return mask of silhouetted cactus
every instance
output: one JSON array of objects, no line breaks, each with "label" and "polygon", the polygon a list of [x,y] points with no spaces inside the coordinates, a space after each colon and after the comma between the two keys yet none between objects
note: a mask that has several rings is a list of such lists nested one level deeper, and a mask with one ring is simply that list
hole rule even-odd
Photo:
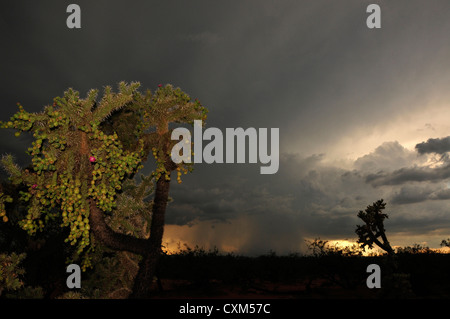
[{"label": "silhouetted cactus", "polygon": [[358,242],[362,248],[368,247],[373,248],[374,243],[379,247],[385,251],[390,255],[394,255],[394,251],[390,245],[385,232],[384,223],[384,219],[389,217],[388,215],[381,212],[385,209],[386,203],[383,202],[383,198],[366,207],[365,211],[359,211],[357,216],[364,221],[365,225],[358,225],[355,231],[359,238]]}]

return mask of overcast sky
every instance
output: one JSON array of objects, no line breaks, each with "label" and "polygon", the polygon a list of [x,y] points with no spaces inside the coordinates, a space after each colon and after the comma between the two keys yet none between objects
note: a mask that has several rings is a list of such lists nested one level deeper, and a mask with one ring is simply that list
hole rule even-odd
[{"label": "overcast sky", "polygon": [[[386,199],[389,218],[385,225],[392,245],[411,245],[417,242],[438,248],[441,240],[450,237],[450,88],[450,2],[446,0],[411,0],[371,1],[356,0],[274,1],[265,0],[245,1],[105,1],[3,1],[0,16],[0,93],[2,98],[1,121],[13,115],[18,101],[29,111],[38,111],[70,87],[85,95],[90,88],[100,88],[123,81],[140,81],[143,89],[154,89],[159,84],[171,83],[199,100],[210,110],[207,126],[221,128],[274,127],[280,129],[280,169],[275,175],[259,175],[260,164],[197,164],[194,173],[184,178],[184,182],[171,187],[172,202],[167,211],[167,224],[164,241],[173,249],[178,242],[247,254],[265,253],[271,250],[284,253],[304,250],[304,239],[319,237],[332,240],[355,240],[356,213],[380,198]],[[13,153],[23,165],[27,160],[20,157],[28,146],[26,137],[15,138],[9,130],[0,133],[0,153]],[[67,6],[74,2],[81,6],[81,29],[66,28]],[[381,29],[368,29],[366,8],[372,2],[381,6]]]}]

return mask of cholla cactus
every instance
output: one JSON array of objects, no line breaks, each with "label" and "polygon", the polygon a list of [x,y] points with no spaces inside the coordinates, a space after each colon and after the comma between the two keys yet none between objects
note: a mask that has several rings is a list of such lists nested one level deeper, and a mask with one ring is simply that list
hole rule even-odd
[{"label": "cholla cactus", "polygon": [[[194,120],[205,120],[207,111],[197,99],[193,101],[186,93],[170,85],[160,86],[153,94],[150,90],[144,95],[138,92],[139,83],[128,84],[121,82],[117,94],[107,85],[101,100],[97,101],[98,90],[90,90],[85,99],[81,99],[78,92],[71,89],[67,90],[62,97],[58,97],[40,113],[29,113],[19,104],[19,111],[7,122],[1,123],[2,128],[16,129],[16,137],[23,132],[31,132],[35,140],[28,150],[32,158],[32,168],[23,170],[15,164],[11,155],[3,156],[2,163],[9,174],[11,182],[16,185],[23,185],[29,189],[20,194],[22,200],[28,204],[28,215],[18,224],[31,235],[44,230],[47,223],[57,218],[62,220],[62,226],[71,229],[65,241],[77,247],[74,259],[83,255],[83,270],[90,265],[90,251],[94,248],[91,234],[98,241],[112,249],[134,253],[143,256],[144,263],[135,282],[140,286],[136,289],[141,296],[152,281],[156,263],[160,254],[165,212],[167,206],[171,171],[177,171],[177,180],[181,183],[181,173],[192,170],[191,164],[176,164],[171,159],[171,149],[176,142],[171,140],[170,123],[192,124]],[[140,185],[126,183],[127,177],[133,177],[147,159],[151,151],[158,165],[154,173],[142,178]],[[140,214],[136,220],[144,220],[149,227],[137,227],[137,231],[124,221],[124,216],[132,217]],[[12,200],[0,191],[0,216],[7,222],[5,203]],[[153,202],[147,199],[153,190]]]},{"label": "cholla cactus", "polygon": [[2,123],[2,127],[16,129],[16,136],[24,132],[33,133],[34,141],[28,151],[32,158],[32,168],[23,170],[14,163],[12,156],[8,155],[3,157],[2,164],[10,175],[11,182],[18,185],[23,183],[29,190],[21,193],[21,199],[28,203],[28,213],[23,221],[19,222],[20,226],[31,235],[43,230],[46,224],[60,214],[62,218],[62,226],[71,229],[66,241],[73,245],[77,245],[77,254],[81,254],[90,244],[90,200],[103,211],[111,211],[115,206],[116,193],[126,175],[135,172],[141,162],[142,148],[135,152],[125,152],[115,134],[108,135],[101,132],[100,125],[108,116],[132,102],[139,83],[126,84],[120,83],[118,93],[113,93],[110,87],[106,87],[101,101],[96,104],[97,90],[91,90],[85,99],[79,98],[79,93],[71,89],[67,90],[62,97],[56,97],[51,106],[47,106],[42,113],[28,113],[20,104],[18,113],[14,114],[8,122]]},{"label": "cholla cactus", "polygon": [[359,238],[358,241],[362,248],[368,247],[373,248],[374,243],[379,247],[384,250],[391,256],[394,252],[388,241],[385,233],[384,222],[385,218],[388,218],[388,215],[381,212],[385,209],[386,203],[383,202],[383,198],[366,207],[364,212],[360,210],[357,216],[366,223],[363,225],[358,225],[356,231],[355,231]]}]

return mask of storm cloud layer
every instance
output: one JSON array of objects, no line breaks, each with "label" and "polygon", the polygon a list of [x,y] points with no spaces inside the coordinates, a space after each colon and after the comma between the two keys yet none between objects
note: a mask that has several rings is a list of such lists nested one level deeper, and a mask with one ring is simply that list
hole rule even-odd
[{"label": "storm cloud layer", "polygon": [[[447,165],[440,167],[428,167],[426,158],[412,150],[408,150],[396,142],[385,142],[372,152],[354,161],[352,168],[345,168],[327,163],[325,154],[302,157],[297,154],[283,154],[280,163],[280,171],[275,177],[258,177],[255,172],[251,178],[245,178],[245,171],[256,171],[256,167],[243,167],[239,170],[232,166],[212,167],[197,166],[199,176],[191,176],[182,184],[171,188],[174,199],[168,210],[168,222],[174,225],[188,225],[189,235],[174,237],[181,241],[186,238],[197,243],[205,243],[200,236],[207,236],[206,246],[230,247],[229,239],[239,238],[245,242],[231,246],[247,253],[264,253],[270,249],[281,252],[304,251],[304,239],[317,237],[353,240],[355,225],[360,223],[356,216],[357,212],[381,197],[388,203],[387,212],[391,217],[386,226],[393,235],[407,232],[409,236],[396,240],[398,245],[410,242],[419,229],[426,229],[423,233],[438,232],[444,238],[450,224],[448,205],[450,194],[448,186]],[[397,170],[390,158],[396,158],[399,165],[408,165]],[[243,232],[231,235],[233,229],[246,225]],[[436,244],[439,238],[429,238],[428,244]],[[252,249],[248,247],[247,242],[253,242]],[[260,235],[249,236],[256,233]]]},{"label": "storm cloud layer", "polygon": [[448,136],[444,138],[431,138],[424,142],[417,144],[416,147],[417,151],[421,154],[430,153],[444,154],[445,153],[450,152],[450,136]]},{"label": "storm cloud layer", "polygon": [[[448,160],[450,125],[450,41],[450,2],[414,0],[377,1],[381,9],[381,29],[368,29],[366,7],[374,1],[331,0],[297,1],[250,0],[246,1],[171,1],[118,0],[76,1],[81,9],[81,29],[67,29],[66,24],[68,1],[2,1],[0,17],[0,34],[2,42],[0,53],[0,89],[2,100],[1,120],[6,120],[14,113],[18,101],[29,111],[38,111],[71,86],[83,96],[91,89],[116,84],[120,81],[141,81],[143,89],[155,89],[159,83],[172,83],[200,101],[210,110],[206,126],[220,128],[275,127],[280,129],[280,167],[276,175],[260,176],[258,164],[199,164],[181,185],[172,185],[171,192],[172,201],[167,211],[166,242],[180,241],[250,253],[266,252],[270,249],[284,252],[304,249],[304,238],[355,238],[356,212],[380,198],[386,199],[390,216],[386,226],[394,245],[426,242],[433,247],[450,234],[449,192],[450,164]],[[30,137],[13,138],[13,132],[2,130],[0,134],[0,152],[14,154],[22,166],[30,159],[23,155],[30,143]]]}]

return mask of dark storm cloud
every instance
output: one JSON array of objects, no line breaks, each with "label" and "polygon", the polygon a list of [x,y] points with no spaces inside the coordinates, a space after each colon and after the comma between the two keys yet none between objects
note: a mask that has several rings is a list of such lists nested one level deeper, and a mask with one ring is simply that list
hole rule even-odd
[{"label": "dark storm cloud", "polygon": [[[353,225],[356,221],[356,212],[372,200],[371,187],[365,183],[363,175],[359,173],[321,164],[323,156],[314,156],[303,158],[299,155],[290,154],[281,156],[279,172],[271,177],[258,175],[257,168],[253,166],[255,173],[249,178],[243,178],[245,171],[252,170],[252,166],[240,167],[223,165],[215,168],[203,165],[198,166],[192,176],[188,176],[183,184],[174,186],[171,191],[174,198],[168,209],[167,222],[176,225],[193,224],[204,221],[221,222],[230,222],[244,216],[257,220],[256,227],[263,229],[272,227],[274,220],[280,225],[284,224],[287,228],[296,228],[303,234],[318,232],[324,234],[335,235],[351,234]],[[263,231],[254,229],[255,234]],[[239,179],[234,176],[241,175]]]},{"label": "dark storm cloud", "polygon": [[[444,14],[449,3],[437,0],[429,10],[424,10],[418,1],[380,2],[383,12],[383,28],[374,33],[365,26],[366,8],[370,1],[253,1],[87,1],[79,0],[82,11],[82,29],[69,31],[65,25],[67,1],[53,2],[9,1],[2,12],[4,50],[0,51],[2,74],[1,83],[4,106],[3,118],[11,114],[16,102],[21,101],[27,109],[38,110],[69,87],[79,90],[83,97],[89,89],[115,84],[120,81],[141,81],[144,88],[153,88],[159,83],[170,82],[198,98],[210,109],[208,125],[223,127],[249,126],[280,127],[283,135],[281,147],[290,151],[292,147],[304,149],[305,154],[325,152],[330,143],[348,134],[364,118],[376,118],[380,113],[399,112],[400,108],[392,102],[396,94],[416,92],[416,99],[426,98],[431,79],[435,79],[434,71],[438,66],[440,72],[447,64],[448,49],[439,39],[441,34],[448,34],[449,25]],[[444,76],[441,81],[433,81],[433,89],[446,86],[448,80]],[[423,56],[431,56],[431,64],[423,64]],[[415,73],[420,73],[422,80],[417,82]],[[429,42],[424,46],[419,42],[424,39]],[[418,14],[422,19],[413,18]]]},{"label": "dark storm cloud", "polygon": [[[417,154],[404,148],[398,143],[385,143],[379,147],[374,152],[360,158],[355,162],[355,166],[363,170],[375,172],[367,174],[365,181],[376,187],[384,185],[400,185],[412,182],[429,182],[436,183],[450,178],[450,165],[448,158],[445,154],[449,148],[450,137],[435,139],[431,138],[426,142],[416,144]],[[420,201],[424,200],[428,198],[425,193],[418,192],[410,193],[411,189],[403,188],[394,200],[398,203]],[[436,167],[431,167],[423,165],[416,165],[425,163],[426,157],[419,156],[428,153],[436,153],[441,155]],[[384,163],[384,166],[377,166],[380,162]],[[404,193],[406,189],[408,190],[408,194]]]},{"label": "dark storm cloud", "polygon": [[391,198],[391,204],[409,204],[421,202],[425,201],[431,198],[432,194],[434,193],[434,189],[428,185],[424,186],[412,185],[404,186]]},{"label": "dark storm cloud", "polygon": [[409,182],[434,182],[441,181],[445,179],[450,178],[450,164],[435,168],[425,167],[409,167],[396,170],[390,173],[381,172],[367,175],[366,182],[371,184],[376,187],[376,186],[389,185],[398,185]]},{"label": "dark storm cloud", "polygon": [[437,200],[446,200],[450,199],[450,188],[445,188],[447,189],[441,189],[433,193],[429,196],[430,199]]},{"label": "dark storm cloud", "polygon": [[431,138],[424,142],[417,144],[415,147],[419,154],[433,153],[442,154],[447,153],[445,152],[450,152],[450,136],[446,136],[448,137],[440,138]]},{"label": "dark storm cloud", "polygon": [[[399,231],[420,232],[420,223],[427,224],[422,229],[426,231],[446,226],[450,221],[442,209],[445,200],[450,199],[450,191],[444,184],[425,182],[419,185],[405,185],[399,189],[394,185],[381,185],[375,188],[366,182],[367,171],[362,169],[352,170],[336,167],[325,162],[326,156],[303,157],[293,154],[283,154],[278,174],[264,177],[257,174],[257,168],[253,167],[255,174],[247,178],[253,166],[214,165],[197,165],[193,176],[187,176],[183,184],[174,186],[171,191],[175,199],[168,208],[167,219],[168,224],[190,225],[191,235],[201,242],[202,238],[214,237],[213,243],[226,243],[229,239],[222,227],[216,226],[221,230],[214,234],[214,225],[224,225],[229,224],[231,228],[241,229],[242,233],[232,235],[246,237],[240,248],[247,253],[266,253],[270,247],[279,252],[289,252],[302,245],[303,239],[321,236],[325,238],[344,238],[353,239],[355,225],[359,223],[357,212],[378,199],[384,198],[388,204],[388,211],[393,213],[389,222],[389,228],[391,232]],[[414,151],[404,152],[403,147],[394,143],[382,145],[371,154],[381,154],[392,146],[405,158],[397,157],[402,162],[409,158]],[[383,156],[373,156],[369,167],[378,167],[376,160],[383,162]],[[437,203],[429,210],[422,204],[431,202]],[[401,216],[410,216],[406,223]],[[278,239],[286,238],[285,246]]]},{"label": "dark storm cloud", "polygon": [[391,202],[394,204],[409,204],[423,202],[429,200],[446,200],[450,199],[450,188],[440,185],[431,185],[428,184],[424,185],[412,185],[404,186],[392,197]]},{"label": "dark storm cloud", "polygon": [[[386,185],[400,185],[412,182],[430,182],[434,183],[442,181],[450,177],[450,164],[447,156],[441,156],[436,167],[430,167],[425,165],[427,157],[421,155],[428,153],[435,153],[444,154],[449,141],[447,137],[440,139],[428,139],[428,141],[416,145],[415,149],[417,152],[408,150],[397,142],[386,142],[376,148],[374,152],[368,154],[361,157],[356,160],[354,165],[357,169],[367,173],[365,179],[365,181],[375,187]],[[396,203],[419,202],[427,199],[429,194],[423,192],[423,188],[403,188],[393,199]]]},{"label": "dark storm cloud", "polygon": [[445,186],[440,185],[436,186],[427,184],[423,186],[415,185],[404,186],[390,198],[390,203],[399,205],[406,204],[411,204],[423,202],[430,200],[446,200],[450,199],[450,189]]}]

